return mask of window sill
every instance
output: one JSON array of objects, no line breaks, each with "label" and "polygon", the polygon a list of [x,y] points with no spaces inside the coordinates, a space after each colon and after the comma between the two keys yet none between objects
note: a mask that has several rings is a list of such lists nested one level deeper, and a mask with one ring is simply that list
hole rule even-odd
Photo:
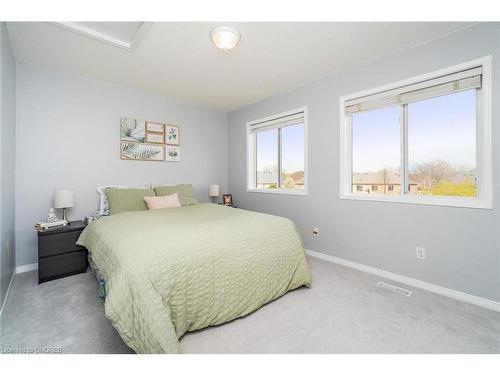
[{"label": "window sill", "polygon": [[301,190],[281,189],[263,189],[251,188],[247,188],[247,192],[256,193],[276,194],[289,195],[297,195],[306,196],[308,195],[307,190]]},{"label": "window sill", "polygon": [[431,196],[399,196],[401,195],[393,196],[383,196],[347,194],[341,194],[339,199],[350,200],[372,201],[377,202],[401,203],[405,204],[426,205],[443,206],[452,207],[467,208],[488,209],[492,209],[492,205],[490,201],[483,200],[479,198]]}]

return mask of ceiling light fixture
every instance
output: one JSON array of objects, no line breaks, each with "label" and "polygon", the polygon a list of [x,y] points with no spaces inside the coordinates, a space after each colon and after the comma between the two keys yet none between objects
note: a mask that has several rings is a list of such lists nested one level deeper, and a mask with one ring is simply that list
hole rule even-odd
[{"label": "ceiling light fixture", "polygon": [[221,26],[212,29],[210,35],[212,40],[216,47],[224,51],[227,51],[235,47],[239,41],[241,37],[240,33],[235,29],[231,27]]}]

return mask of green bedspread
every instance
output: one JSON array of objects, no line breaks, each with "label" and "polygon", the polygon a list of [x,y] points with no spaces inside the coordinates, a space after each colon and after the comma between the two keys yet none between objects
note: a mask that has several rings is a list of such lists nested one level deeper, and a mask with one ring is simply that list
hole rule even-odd
[{"label": "green bedspread", "polygon": [[77,243],[86,247],[106,282],[106,292],[105,311],[126,344],[139,353],[179,353],[179,338],[186,332],[224,323],[247,314],[297,287],[310,284],[310,275],[300,235],[291,221],[284,218],[211,204],[200,204],[185,207],[136,212],[128,212],[110,216],[91,222],[81,235]]}]

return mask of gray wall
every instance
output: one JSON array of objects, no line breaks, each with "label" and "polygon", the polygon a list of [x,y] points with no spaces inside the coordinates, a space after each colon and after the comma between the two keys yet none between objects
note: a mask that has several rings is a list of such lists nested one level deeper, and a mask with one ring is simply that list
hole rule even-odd
[{"label": "gray wall", "polygon": [[[500,153],[500,106],[500,28],[498,23],[478,25],[405,51],[401,51],[366,65],[342,72],[296,90],[279,95],[240,110],[228,114],[228,184],[237,205],[241,207],[288,217],[296,223],[302,234],[306,248],[397,273],[449,288],[500,301],[499,185]],[[345,200],[339,200],[339,97],[485,56],[493,54],[493,122],[494,210],[487,210]],[[302,196],[250,193],[246,192],[246,166],[245,123],[250,121],[303,106],[309,106],[309,196]],[[424,263],[415,259],[415,246],[424,246],[427,251],[427,259]],[[320,226],[320,237],[312,237],[312,226]]]},{"label": "gray wall", "polygon": [[[199,200],[208,201],[207,185],[211,183],[221,184],[221,192],[225,191],[227,179],[227,117],[225,113],[202,109],[189,104],[177,102],[164,97],[151,95],[129,88],[97,81],[41,67],[17,64],[17,81],[16,192],[16,256],[17,266],[36,262],[36,239],[33,222],[46,219],[47,210],[52,206],[53,191],[64,188],[73,189],[75,196],[75,207],[69,210],[69,219],[80,219],[97,209],[98,204],[97,185],[124,184],[137,186],[150,183],[193,183]],[[176,124],[181,125],[181,162],[120,161],[119,121],[122,116]]]},{"label": "gray wall", "polygon": [[0,100],[1,104],[0,115],[1,121],[0,144],[0,246],[0,306],[2,305],[15,267],[15,247],[14,234],[15,202],[14,198],[15,162],[15,63],[10,45],[7,29],[3,21],[0,25],[0,42],[1,46],[0,51],[0,66],[1,70],[0,79]]}]

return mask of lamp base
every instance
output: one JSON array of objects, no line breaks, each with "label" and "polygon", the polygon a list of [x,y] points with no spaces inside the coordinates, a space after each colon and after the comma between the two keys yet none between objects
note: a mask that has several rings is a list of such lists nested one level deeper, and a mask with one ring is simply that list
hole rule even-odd
[{"label": "lamp base", "polygon": [[68,219],[67,220],[66,208],[63,208],[63,221],[64,219],[67,223],[68,226],[70,223]]}]

